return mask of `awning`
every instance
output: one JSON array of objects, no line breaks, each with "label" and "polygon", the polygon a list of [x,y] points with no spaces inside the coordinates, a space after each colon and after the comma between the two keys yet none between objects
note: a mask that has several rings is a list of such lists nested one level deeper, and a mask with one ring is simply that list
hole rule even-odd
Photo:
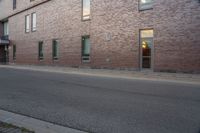
[{"label": "awning", "polygon": [[0,45],[8,45],[9,44],[9,40],[4,40],[0,39]]}]

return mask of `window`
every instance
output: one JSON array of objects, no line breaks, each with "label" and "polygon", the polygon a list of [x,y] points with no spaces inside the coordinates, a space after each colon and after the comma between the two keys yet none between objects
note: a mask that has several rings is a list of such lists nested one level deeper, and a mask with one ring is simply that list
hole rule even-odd
[{"label": "window", "polygon": [[35,0],[30,0],[30,2],[34,1]]},{"label": "window", "polygon": [[16,8],[16,2],[18,1],[14,0],[13,1],[13,10],[17,9]]},{"label": "window", "polygon": [[90,0],[82,0],[82,20],[89,20],[90,18]]},{"label": "window", "polygon": [[8,26],[8,22],[9,21],[3,23],[3,34],[4,36],[8,36],[9,34],[9,33],[8,29],[9,31]]},{"label": "window", "polygon": [[40,41],[38,44],[38,54],[39,60],[42,60],[44,56],[43,53],[43,41]]},{"label": "window", "polygon": [[36,13],[32,13],[31,16],[32,21],[31,22],[31,29],[32,31],[36,31]]},{"label": "window", "polygon": [[153,7],[153,0],[139,0],[139,10],[143,10],[152,9]]},{"label": "window", "polygon": [[52,47],[52,55],[54,60],[57,60],[58,58],[58,44],[59,46],[58,40],[53,40],[52,44],[53,42]]},{"label": "window", "polygon": [[16,45],[13,45],[13,60],[16,60]]},{"label": "window", "polygon": [[27,34],[30,30],[30,17],[31,16],[27,15],[25,17],[25,31]]},{"label": "window", "polygon": [[83,36],[82,39],[82,60],[83,62],[87,62],[90,61],[90,37],[88,36]]}]

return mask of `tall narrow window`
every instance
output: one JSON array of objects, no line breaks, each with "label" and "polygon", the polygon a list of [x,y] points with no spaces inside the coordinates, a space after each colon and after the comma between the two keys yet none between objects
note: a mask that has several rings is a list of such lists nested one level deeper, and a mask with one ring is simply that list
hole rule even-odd
[{"label": "tall narrow window", "polygon": [[143,10],[152,9],[153,7],[153,0],[139,0],[139,10]]},{"label": "tall narrow window", "polygon": [[32,31],[36,31],[36,13],[32,13],[31,16],[32,21],[31,22],[31,29]]},{"label": "tall narrow window", "polygon": [[13,45],[13,60],[16,60],[16,45]]},{"label": "tall narrow window", "polygon": [[83,62],[87,62],[90,61],[90,37],[88,36],[83,36],[82,39],[82,60]]},{"label": "tall narrow window", "polygon": [[52,55],[54,60],[57,60],[58,58],[58,47],[59,43],[58,40],[53,40],[52,45]]},{"label": "tall narrow window", "polygon": [[82,0],[82,20],[89,20],[90,18],[90,14],[91,16],[90,11],[90,0]]},{"label": "tall narrow window", "polygon": [[3,34],[4,36],[8,36],[9,35],[8,26],[8,22],[9,21],[3,23]]},{"label": "tall narrow window", "polygon": [[43,53],[43,41],[40,41],[38,44],[38,52],[39,56],[38,54],[39,60],[42,60],[44,56]]},{"label": "tall narrow window", "polygon": [[30,17],[31,16],[27,15],[25,17],[25,31],[27,34],[30,30]]},{"label": "tall narrow window", "polygon": [[13,10],[16,9],[16,5],[17,1],[15,0],[13,0]]}]

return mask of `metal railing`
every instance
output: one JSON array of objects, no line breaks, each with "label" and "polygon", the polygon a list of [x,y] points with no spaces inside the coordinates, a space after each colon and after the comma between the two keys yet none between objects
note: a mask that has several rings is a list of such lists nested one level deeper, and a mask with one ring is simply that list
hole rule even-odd
[{"label": "metal railing", "polygon": [[1,37],[1,40],[9,40],[9,36],[7,35],[5,35]]}]

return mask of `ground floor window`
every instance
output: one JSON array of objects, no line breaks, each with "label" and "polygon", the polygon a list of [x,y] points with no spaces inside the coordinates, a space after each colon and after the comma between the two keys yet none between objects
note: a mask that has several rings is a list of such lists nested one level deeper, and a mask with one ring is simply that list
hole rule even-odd
[{"label": "ground floor window", "polygon": [[141,30],[140,33],[140,38],[141,54],[141,58],[142,68],[151,68],[152,66],[152,58],[153,42],[153,31],[152,29],[148,30],[150,29],[146,30]]},{"label": "ground floor window", "polygon": [[16,45],[13,45],[13,60],[16,60]]},{"label": "ground floor window", "polygon": [[57,60],[58,58],[58,47],[59,43],[58,40],[54,39],[56,40],[53,40],[52,45],[52,55],[54,60]]},{"label": "ground floor window", "polygon": [[38,44],[38,54],[39,60],[42,60],[44,56],[43,53],[43,41],[40,41]]},{"label": "ground floor window", "polygon": [[82,39],[82,60],[83,62],[87,62],[90,61],[90,36],[83,36]]}]

